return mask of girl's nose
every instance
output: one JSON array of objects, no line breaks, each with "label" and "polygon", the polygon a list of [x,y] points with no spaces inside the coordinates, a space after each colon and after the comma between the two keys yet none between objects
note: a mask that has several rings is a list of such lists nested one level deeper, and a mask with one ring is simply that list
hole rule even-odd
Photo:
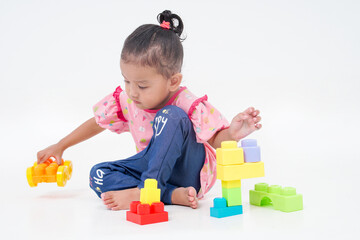
[{"label": "girl's nose", "polygon": [[138,92],[136,88],[136,86],[131,86],[130,89],[130,97],[133,98],[137,98],[138,96]]}]

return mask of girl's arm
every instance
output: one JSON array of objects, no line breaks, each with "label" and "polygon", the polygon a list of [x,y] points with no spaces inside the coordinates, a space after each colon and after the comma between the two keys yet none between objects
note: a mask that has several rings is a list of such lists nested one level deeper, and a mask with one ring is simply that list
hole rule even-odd
[{"label": "girl's arm", "polygon": [[221,141],[238,141],[243,138],[250,134],[256,130],[260,129],[263,126],[259,122],[261,119],[260,114],[259,116],[260,110],[255,110],[252,106],[243,112],[235,116],[230,124],[229,128],[218,131],[212,138],[207,141],[214,149],[221,147]]},{"label": "girl's arm", "polygon": [[229,132],[229,128],[221,130],[214,134],[214,135],[210,140],[209,138],[208,142],[214,149],[222,147],[221,146],[221,142],[224,141],[231,141],[231,140],[235,141],[236,140],[232,138]]},{"label": "girl's arm", "polygon": [[37,154],[38,163],[41,163],[45,161],[49,158],[52,157],[56,158],[58,164],[60,165],[63,152],[68,148],[90,138],[105,130],[96,123],[94,116],[82,124],[68,135],[62,139],[57,143],[48,147],[43,150],[39,151]]}]

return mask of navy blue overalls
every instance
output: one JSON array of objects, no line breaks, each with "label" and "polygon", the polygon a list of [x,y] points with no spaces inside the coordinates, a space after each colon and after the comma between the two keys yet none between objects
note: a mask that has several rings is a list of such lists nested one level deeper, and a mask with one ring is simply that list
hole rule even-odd
[{"label": "navy blue overalls", "polygon": [[110,162],[106,162],[95,165],[90,172],[90,186],[100,198],[102,192],[121,190],[138,187],[143,189],[146,178],[155,178],[158,182],[158,186],[161,190],[161,201],[167,204],[171,204],[171,196],[172,192],[175,188],[193,186],[198,193],[200,186],[200,172],[203,166],[205,158],[205,152],[204,145],[196,142],[196,135],[191,121],[186,113],[178,107],[169,105],[158,111],[155,117],[153,127],[153,135],[147,148],[135,155],[127,159]]}]

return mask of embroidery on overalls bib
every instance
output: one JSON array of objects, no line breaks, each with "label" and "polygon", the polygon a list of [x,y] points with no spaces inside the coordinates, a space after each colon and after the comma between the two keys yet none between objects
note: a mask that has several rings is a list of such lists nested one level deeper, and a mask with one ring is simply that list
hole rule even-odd
[{"label": "embroidery on overalls bib", "polygon": [[167,122],[168,118],[166,118],[162,116],[159,116],[155,118],[155,122],[154,126],[155,130],[155,138],[161,134]]}]

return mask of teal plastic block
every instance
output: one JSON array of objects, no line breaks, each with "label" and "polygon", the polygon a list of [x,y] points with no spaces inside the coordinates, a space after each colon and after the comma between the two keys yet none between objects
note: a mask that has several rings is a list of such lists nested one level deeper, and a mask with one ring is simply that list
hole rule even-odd
[{"label": "teal plastic block", "polygon": [[270,186],[265,183],[259,183],[255,185],[255,190],[250,190],[249,196],[250,198],[250,204],[258,206],[263,206],[272,204],[275,210],[279,210],[285,212],[291,212],[301,210],[303,209],[303,196],[300,194],[296,194],[296,189],[292,187],[286,187],[282,188],[282,187],[278,185],[274,185]]},{"label": "teal plastic block", "polygon": [[214,217],[219,218],[227,217],[242,214],[243,212],[242,205],[236,206],[227,207],[226,204],[226,199],[224,198],[215,198],[214,201],[214,207],[211,207],[210,210],[210,216]]}]

